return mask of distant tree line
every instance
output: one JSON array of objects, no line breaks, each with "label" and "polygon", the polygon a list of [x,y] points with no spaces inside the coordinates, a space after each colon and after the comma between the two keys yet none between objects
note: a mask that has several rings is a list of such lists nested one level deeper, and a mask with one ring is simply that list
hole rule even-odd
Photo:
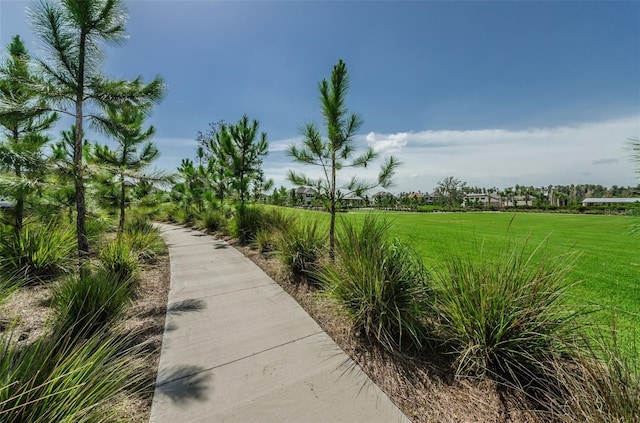
[{"label": "distant tree line", "polygon": [[[411,210],[463,210],[509,208],[551,210],[580,209],[585,198],[619,198],[640,197],[640,186],[621,186],[615,185],[608,187],[598,184],[549,185],[547,186],[517,185],[505,188],[470,186],[465,182],[452,176],[439,181],[434,190],[430,192],[415,191],[396,194],[383,191],[362,197],[362,201],[356,202],[344,198],[338,201],[338,209],[354,207],[368,207],[384,209]],[[296,189],[288,189],[282,186],[263,199],[273,205],[323,207],[322,195],[317,193],[311,202],[306,203],[300,195],[296,194]],[[469,201],[464,198],[470,194],[482,194],[496,199],[495,203],[483,204],[478,201]]]}]

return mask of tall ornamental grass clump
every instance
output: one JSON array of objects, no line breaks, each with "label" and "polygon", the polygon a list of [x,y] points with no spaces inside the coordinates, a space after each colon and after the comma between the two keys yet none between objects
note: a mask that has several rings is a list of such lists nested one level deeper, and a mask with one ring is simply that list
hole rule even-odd
[{"label": "tall ornamental grass clump", "polygon": [[553,370],[562,387],[564,395],[558,398],[547,391],[541,396],[555,421],[565,422],[606,423],[610,422],[629,423],[640,421],[640,360],[636,350],[630,353],[621,349],[615,337],[591,335],[584,343],[585,347],[572,350],[571,364],[567,365],[567,360],[558,360],[554,362]]},{"label": "tall ornamental grass clump", "polygon": [[233,228],[232,229],[232,235],[238,239],[243,244],[248,244],[254,241],[259,230],[265,227],[265,214],[263,209],[257,206],[239,206],[236,211]]},{"label": "tall ornamental grass clump", "polygon": [[132,278],[123,279],[121,274],[100,269],[91,274],[69,277],[53,290],[52,307],[55,313],[55,325],[57,332],[67,334],[73,338],[86,338],[102,331],[121,317],[132,300],[135,288]]},{"label": "tall ornamental grass clump", "polygon": [[94,244],[99,242],[106,233],[114,231],[116,229],[116,225],[115,220],[111,217],[95,216],[91,216],[86,222],[86,226],[87,236],[90,243]]},{"label": "tall ornamental grass clump", "polygon": [[321,260],[327,254],[327,240],[326,231],[318,226],[317,220],[305,223],[294,223],[283,227],[278,233],[275,239],[275,243],[278,257],[281,263],[284,267],[293,277],[294,282],[304,280],[315,282],[314,272],[318,271],[318,266]]},{"label": "tall ornamental grass clump", "polygon": [[130,248],[137,256],[138,261],[144,263],[152,263],[156,261],[158,257],[166,253],[167,249],[165,244],[161,236],[159,228],[155,226],[147,220],[142,218],[136,218],[128,222],[125,226],[125,230],[122,236],[121,242],[128,244]]},{"label": "tall ornamental grass clump", "polygon": [[68,342],[68,338],[55,334],[46,334],[34,343],[25,346],[15,342],[8,333],[0,337],[0,421],[7,423],[49,423],[53,422],[80,423],[116,421],[119,399],[129,391],[141,388],[144,373],[140,364],[141,351],[126,347],[131,342],[127,337],[98,334],[80,343]]},{"label": "tall ornamental grass clump", "polygon": [[284,211],[280,208],[265,208],[262,213],[262,220],[254,238],[252,241],[254,245],[260,252],[265,253],[271,252],[278,249],[279,240],[284,232],[295,226],[298,220],[296,215]]},{"label": "tall ornamental grass clump", "polygon": [[62,274],[67,273],[73,269],[75,254],[75,234],[73,228],[55,219],[45,224],[39,224],[31,221],[25,224],[19,236],[11,232],[5,232],[0,240],[0,273],[4,278],[13,280],[19,283],[26,284],[44,283]]},{"label": "tall ornamental grass clump", "polygon": [[330,262],[318,272],[318,277],[329,295],[345,308],[352,320],[354,328],[368,339],[377,342],[384,348],[391,351],[418,349],[425,346],[430,302],[430,276],[419,257],[415,252],[397,240],[391,240],[389,236],[389,224],[379,220],[373,216],[366,216],[362,224],[344,219],[337,235],[335,262]]},{"label": "tall ornamental grass clump", "polygon": [[227,220],[223,210],[217,208],[211,209],[212,208],[204,210],[204,211],[197,221],[198,225],[206,229],[211,232],[215,232],[222,231],[226,230],[227,226]]},{"label": "tall ornamental grass clump", "polygon": [[516,248],[499,257],[496,262],[485,255],[477,262],[468,257],[451,257],[437,279],[436,307],[439,320],[438,328],[440,337],[454,355],[456,374],[471,376],[491,376],[519,387],[548,382],[549,371],[551,363],[567,354],[567,345],[573,342],[578,312],[568,307],[563,300],[563,294],[569,286],[568,277],[573,260],[572,254],[554,260],[541,256],[539,249],[528,255],[521,249]]},{"label": "tall ornamental grass clump", "polygon": [[135,249],[133,245],[128,241],[126,236],[121,237],[117,237],[105,243],[98,252],[98,258],[100,262],[99,266],[104,269],[107,273],[111,274],[123,281],[130,280],[136,276],[139,270],[138,256],[139,251]]}]

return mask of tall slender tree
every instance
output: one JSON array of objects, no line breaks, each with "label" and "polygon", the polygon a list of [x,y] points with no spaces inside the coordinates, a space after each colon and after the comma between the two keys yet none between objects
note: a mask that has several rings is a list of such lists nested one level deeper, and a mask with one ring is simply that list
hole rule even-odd
[{"label": "tall slender tree", "polygon": [[150,140],[156,130],[152,125],[145,129],[143,127],[146,114],[142,108],[128,104],[118,108],[110,106],[107,110],[108,120],[114,124],[106,127],[107,131],[118,143],[117,149],[113,150],[106,145],[94,144],[94,156],[98,163],[106,167],[107,171],[117,178],[119,187],[118,200],[119,216],[118,235],[123,232],[125,223],[126,189],[128,183],[135,184],[142,180],[157,179],[157,175],[144,174],[144,171],[152,161],[158,158],[160,152]]},{"label": "tall slender tree", "polygon": [[250,183],[262,176],[260,170],[262,162],[262,158],[268,154],[268,148],[267,135],[263,132],[258,136],[259,122],[255,119],[250,123],[248,116],[244,115],[235,125],[222,125],[220,132],[219,141],[225,156],[229,159],[230,173],[232,180],[231,184],[238,192],[240,199],[240,206],[243,210],[246,200],[250,193]]},{"label": "tall slender tree", "polygon": [[[75,196],[73,166],[74,148],[76,137],[76,128],[73,124],[70,129],[61,131],[61,138],[53,145],[52,152],[52,158],[55,164],[56,170],[54,177],[55,181],[55,189],[49,192],[55,204],[59,207],[67,209],[70,224],[73,222],[73,211],[75,204]],[[89,141],[85,138],[82,143],[83,147],[83,159],[85,162],[91,151],[91,146]]]},{"label": "tall slender tree", "polygon": [[36,78],[31,69],[31,58],[20,37],[16,34],[8,46],[8,58],[0,66],[0,105],[0,125],[3,129],[0,141],[0,168],[11,172],[14,177],[10,184],[15,200],[14,211],[14,227],[16,235],[20,236],[23,225],[25,202],[37,179],[45,170],[43,155],[43,148],[50,139],[43,134],[58,119],[58,115],[46,110],[46,104],[32,88],[32,83]]},{"label": "tall slender tree", "polygon": [[31,12],[31,23],[45,50],[45,57],[39,61],[44,82],[39,89],[62,112],[75,118],[76,136],[73,148],[73,174],[75,190],[78,252],[81,271],[89,255],[89,245],[85,227],[86,213],[82,140],[84,136],[84,118],[91,119],[98,127],[109,122],[102,112],[107,106],[118,106],[127,103],[146,106],[159,100],[164,92],[163,81],[158,77],[147,85],[139,78],[132,81],[111,80],[102,75],[100,67],[103,57],[103,47],[107,44],[116,44],[124,40],[126,14],[121,0],[63,0],[56,2],[41,0]]},{"label": "tall slender tree", "polygon": [[229,194],[231,189],[229,182],[230,178],[230,159],[225,152],[224,146],[222,144],[221,130],[223,126],[226,126],[225,122],[222,120],[215,123],[209,123],[210,129],[207,133],[199,132],[196,139],[199,145],[197,151],[197,155],[206,174],[208,182],[213,190],[218,201],[221,205]]},{"label": "tall slender tree", "polygon": [[[323,79],[318,86],[328,141],[323,141],[317,126],[312,123],[306,125],[303,130],[304,139],[301,148],[293,144],[286,153],[297,162],[320,167],[323,176],[315,180],[304,175],[290,170],[287,178],[296,185],[321,188],[321,194],[328,197],[330,217],[329,239],[330,243],[330,258],[334,259],[335,243],[335,225],[338,184],[337,174],[339,170],[349,167],[365,167],[379,156],[371,147],[358,157],[352,158],[356,148],[353,138],[364,121],[356,114],[349,114],[344,102],[349,85],[349,79],[345,62],[341,60],[333,67],[330,81]],[[376,181],[365,181],[354,177],[342,187],[350,194],[360,195],[377,186],[391,187],[393,174],[400,163],[391,155],[384,163]]]}]

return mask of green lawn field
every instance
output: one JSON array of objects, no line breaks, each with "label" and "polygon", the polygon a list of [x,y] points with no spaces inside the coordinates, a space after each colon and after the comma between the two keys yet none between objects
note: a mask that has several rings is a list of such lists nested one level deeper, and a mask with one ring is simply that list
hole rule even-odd
[{"label": "green lawn field", "polygon": [[[377,213],[389,220],[394,235],[408,243],[419,252],[429,267],[436,268],[454,254],[468,254],[474,257],[484,256],[490,258],[516,246],[525,246],[526,251],[532,251],[540,245],[545,255],[555,256],[570,253],[578,255],[569,278],[577,283],[568,292],[569,300],[576,305],[596,306],[599,310],[589,316],[592,322],[604,327],[611,327],[615,317],[616,326],[620,332],[619,340],[626,345],[636,344],[635,339],[640,323],[640,236],[630,234],[631,218],[619,216],[514,213],[422,213],[354,211],[339,215],[339,219],[360,219],[367,213]],[[328,213],[298,211],[304,219],[313,218],[328,222]]]}]

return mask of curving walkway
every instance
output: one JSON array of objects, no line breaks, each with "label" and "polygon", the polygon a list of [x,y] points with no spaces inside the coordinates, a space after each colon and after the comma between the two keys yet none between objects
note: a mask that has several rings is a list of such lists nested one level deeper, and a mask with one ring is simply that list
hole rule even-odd
[{"label": "curving walkway", "polygon": [[389,399],[332,340],[298,304],[257,266],[228,244],[200,232],[171,225],[159,224],[169,248],[171,267],[171,286],[162,349],[151,414],[151,423],[224,422],[405,422],[409,421]]}]

